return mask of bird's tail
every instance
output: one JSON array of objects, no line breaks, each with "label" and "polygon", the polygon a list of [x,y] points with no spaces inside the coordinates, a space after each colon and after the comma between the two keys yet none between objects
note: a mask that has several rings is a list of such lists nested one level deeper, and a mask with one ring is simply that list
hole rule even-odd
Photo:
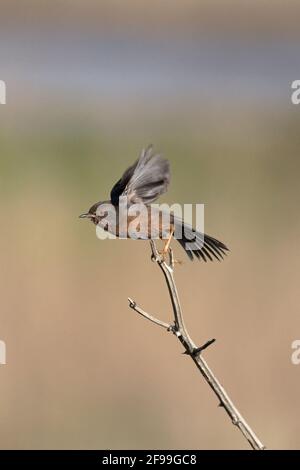
[{"label": "bird's tail", "polygon": [[[175,220],[175,235],[176,233],[176,226],[181,229],[180,232],[182,232],[182,237],[177,239],[180,244],[183,248],[190,259],[190,260],[194,260],[194,256],[195,257],[200,260],[206,261],[208,260],[212,261],[215,259],[221,261],[226,253],[229,250],[225,244],[218,240],[208,235],[193,230],[192,226],[184,223],[180,220]],[[180,227],[177,226],[180,224]]]}]

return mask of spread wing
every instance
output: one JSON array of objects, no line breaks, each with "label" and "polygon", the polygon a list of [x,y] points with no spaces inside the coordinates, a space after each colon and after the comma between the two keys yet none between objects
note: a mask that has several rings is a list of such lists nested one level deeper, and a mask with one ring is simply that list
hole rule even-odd
[{"label": "spread wing", "polygon": [[132,166],[127,169],[119,181],[114,186],[111,191],[111,203],[118,206],[120,196],[127,196],[129,203],[133,204],[138,203],[150,204],[156,200],[160,195],[166,192],[170,181],[170,173],[169,162],[161,157],[161,155],[153,153],[153,146],[151,145],[143,150],[139,158]]}]

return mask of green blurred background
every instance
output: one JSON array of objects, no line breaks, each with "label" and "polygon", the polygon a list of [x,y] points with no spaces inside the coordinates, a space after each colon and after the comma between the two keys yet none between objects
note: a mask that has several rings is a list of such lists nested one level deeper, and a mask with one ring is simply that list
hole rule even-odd
[{"label": "green blurred background", "polygon": [[291,342],[300,337],[299,310],[299,189],[300,107],[291,104],[291,82],[300,78],[298,1],[169,1],[148,3],[135,1],[0,1],[0,78],[7,83],[7,105],[0,105],[0,209],[1,213],[0,338],[7,343],[7,365],[1,366],[0,445],[2,449],[76,448],[179,448],[248,448],[192,364],[173,337],[138,317],[128,308],[127,297],[131,296],[146,309],[167,320],[172,316],[165,284],[157,268],[151,261],[147,242],[97,240],[93,226],[77,218],[97,200],[106,199],[112,185],[145,145],[151,142],[171,161],[172,183],[164,202],[205,202],[205,230],[226,243],[232,251],[224,263],[192,263],[175,247],[177,257],[185,262],[175,270],[188,330],[199,345],[213,337],[218,340],[204,355],[245,417],[268,448],[300,448],[300,366],[291,365]]}]

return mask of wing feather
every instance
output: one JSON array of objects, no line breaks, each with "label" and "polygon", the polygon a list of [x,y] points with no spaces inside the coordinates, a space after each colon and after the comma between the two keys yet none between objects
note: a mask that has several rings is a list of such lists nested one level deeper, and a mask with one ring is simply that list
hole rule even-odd
[{"label": "wing feather", "polygon": [[116,183],[111,192],[111,200],[114,205],[118,205],[120,196],[127,196],[130,204],[139,203],[150,204],[156,200],[160,195],[166,192],[170,181],[170,171],[169,162],[161,157],[163,156],[153,153],[153,146],[151,145],[142,151],[139,158],[132,166],[127,169],[119,181]]}]

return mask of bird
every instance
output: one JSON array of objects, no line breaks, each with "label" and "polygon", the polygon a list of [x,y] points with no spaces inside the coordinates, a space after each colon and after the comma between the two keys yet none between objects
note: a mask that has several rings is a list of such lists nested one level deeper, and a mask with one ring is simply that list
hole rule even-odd
[{"label": "bird", "polygon": [[[176,216],[172,213],[167,213],[153,205],[160,195],[166,193],[170,182],[170,165],[168,160],[164,159],[161,155],[154,152],[153,145],[149,145],[140,153],[139,157],[123,174],[113,187],[110,194],[110,200],[97,202],[91,206],[88,212],[82,214],[78,217],[89,219],[97,226],[120,238],[133,238],[147,240],[157,238],[164,239],[165,243],[162,253],[163,258],[169,252],[171,242],[173,238],[177,240],[191,261],[195,259],[206,262],[216,260],[221,261],[229,250],[225,244],[215,238],[194,229],[180,217]],[[123,226],[119,223],[123,215]],[[131,224],[137,230],[130,229]],[[135,210],[137,206],[140,210]],[[179,232],[180,236],[176,236]]]}]

